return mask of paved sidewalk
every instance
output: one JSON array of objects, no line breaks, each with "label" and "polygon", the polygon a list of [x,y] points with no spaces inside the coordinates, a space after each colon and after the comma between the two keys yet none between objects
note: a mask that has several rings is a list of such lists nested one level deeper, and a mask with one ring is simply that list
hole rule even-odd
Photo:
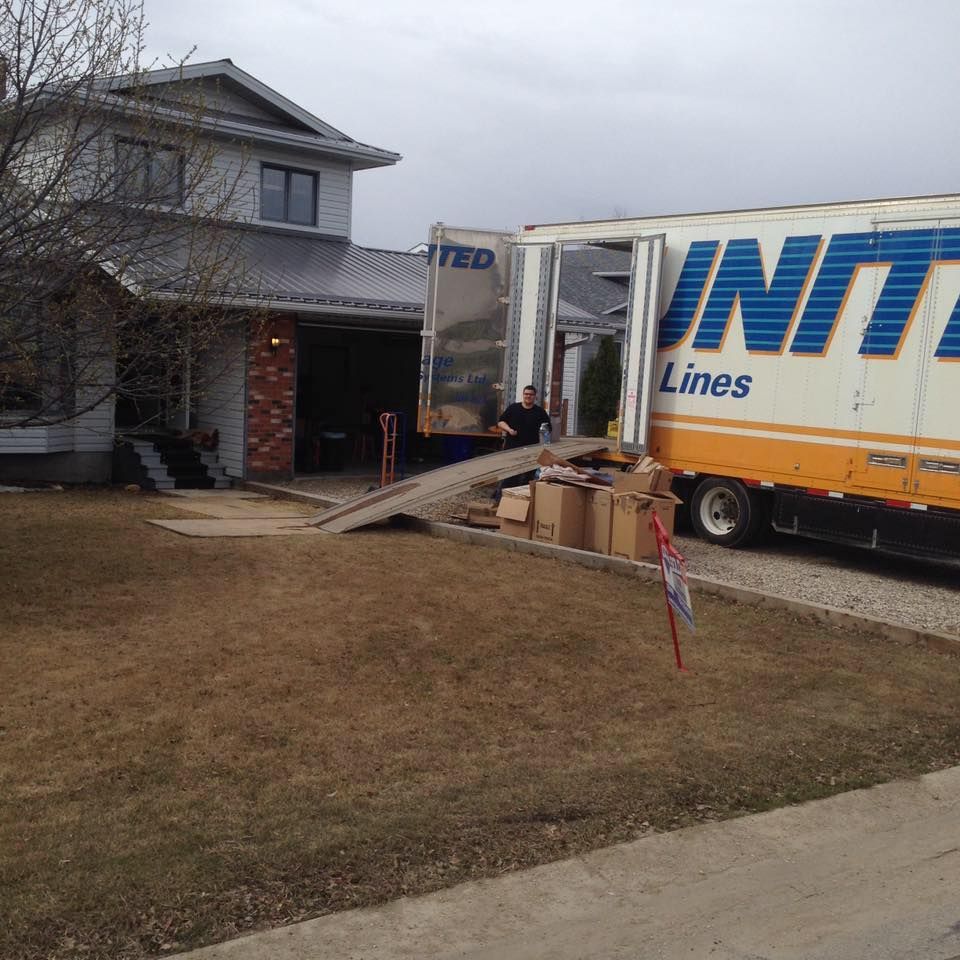
[{"label": "paved sidewalk", "polygon": [[340,913],[189,953],[190,960],[469,960],[591,960],[684,958],[688,960],[960,960],[960,766],[913,781],[898,782],[736,820],[693,827],[602,850],[586,856],[375,908]]}]

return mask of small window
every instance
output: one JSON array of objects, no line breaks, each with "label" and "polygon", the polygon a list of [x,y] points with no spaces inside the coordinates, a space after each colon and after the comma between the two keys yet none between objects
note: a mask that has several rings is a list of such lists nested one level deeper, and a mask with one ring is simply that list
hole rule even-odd
[{"label": "small window", "polygon": [[162,203],[175,205],[182,203],[184,190],[184,152],[173,147],[120,138],[116,142],[118,192],[125,200]]},{"label": "small window", "polygon": [[317,175],[314,173],[272,166],[263,165],[261,181],[261,219],[311,226],[316,226],[317,186]]}]

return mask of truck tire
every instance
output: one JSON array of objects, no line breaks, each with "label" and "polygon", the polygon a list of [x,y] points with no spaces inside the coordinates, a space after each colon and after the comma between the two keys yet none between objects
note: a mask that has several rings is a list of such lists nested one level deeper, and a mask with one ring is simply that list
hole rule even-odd
[{"label": "truck tire", "polygon": [[698,485],[694,492],[690,507],[691,520],[695,531],[700,538],[712,543],[733,548],[746,547],[756,542],[765,530],[767,515],[767,504],[762,494],[750,490],[738,480],[714,477],[706,479]]}]

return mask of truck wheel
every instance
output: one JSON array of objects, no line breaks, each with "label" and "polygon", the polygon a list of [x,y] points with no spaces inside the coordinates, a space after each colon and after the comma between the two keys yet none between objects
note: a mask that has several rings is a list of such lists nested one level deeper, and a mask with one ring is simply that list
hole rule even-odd
[{"label": "truck wheel", "polygon": [[733,548],[745,547],[755,542],[763,531],[766,517],[766,504],[761,495],[750,490],[737,480],[721,478],[709,478],[698,485],[693,496],[690,509],[692,523],[698,536],[706,541]]}]

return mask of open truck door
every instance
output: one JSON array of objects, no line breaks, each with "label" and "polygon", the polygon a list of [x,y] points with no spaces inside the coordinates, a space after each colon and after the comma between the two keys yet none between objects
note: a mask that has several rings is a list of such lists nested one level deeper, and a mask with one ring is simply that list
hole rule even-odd
[{"label": "open truck door", "polygon": [[634,239],[625,334],[623,350],[623,367],[619,417],[620,424],[618,450],[640,455],[647,453],[652,415],[653,392],[657,361],[657,343],[661,278],[664,248],[664,235]]},{"label": "open truck door", "polygon": [[[521,238],[514,248],[504,390],[504,402],[519,400],[523,385],[534,384],[547,410],[559,409],[559,398],[551,395],[561,379],[554,375],[553,365],[563,354],[555,349],[563,246],[562,242],[526,242]],[[641,455],[647,451],[656,365],[660,291],[664,246],[664,235],[633,239],[623,347],[623,368],[620,396],[618,450]],[[586,323],[582,332],[588,333],[597,329],[596,323]]]},{"label": "open truck door", "polygon": [[421,361],[418,429],[425,434],[480,436],[494,432],[500,410],[504,362],[510,268],[510,234],[454,228],[439,223],[431,228],[428,256],[428,280]]},{"label": "open truck door", "polygon": [[522,400],[522,387],[532,383],[544,405],[549,410],[550,365],[547,359],[552,356],[555,325],[558,272],[557,265],[559,244],[519,244],[514,246],[512,255],[509,322],[507,335],[503,398],[505,405]]}]

